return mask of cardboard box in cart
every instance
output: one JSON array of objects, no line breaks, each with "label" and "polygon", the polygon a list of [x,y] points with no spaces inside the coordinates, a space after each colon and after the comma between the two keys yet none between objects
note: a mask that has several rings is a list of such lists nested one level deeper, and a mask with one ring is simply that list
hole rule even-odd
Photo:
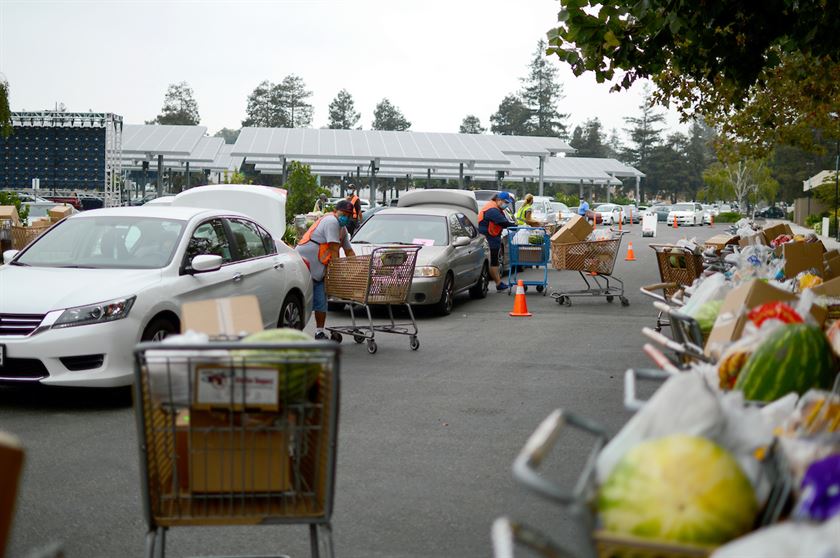
[{"label": "cardboard box in cart", "polygon": [[551,244],[565,244],[576,243],[586,241],[593,231],[593,227],[585,219],[578,215],[574,215],[565,224],[551,236]]}]

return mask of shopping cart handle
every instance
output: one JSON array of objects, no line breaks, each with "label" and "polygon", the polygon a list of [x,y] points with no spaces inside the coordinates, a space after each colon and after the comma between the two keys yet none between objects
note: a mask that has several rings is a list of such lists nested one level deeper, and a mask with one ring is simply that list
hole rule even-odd
[{"label": "shopping cart handle", "polygon": [[524,546],[546,558],[575,558],[572,554],[553,543],[550,539],[540,532],[526,525],[514,522],[504,516],[495,520],[493,524],[491,534],[494,558],[514,558],[514,549],[517,544]]},{"label": "shopping cart handle", "polygon": [[[514,461],[513,468],[514,478],[542,496],[562,504],[568,505],[581,501],[585,494],[589,480],[593,473],[598,453],[606,442],[607,438],[605,431],[595,423],[558,409],[544,419],[527,441],[523,449]],[[582,474],[572,492],[542,477],[537,470],[548,452],[554,445],[564,425],[589,433],[595,437],[595,442]]]},{"label": "shopping cart handle", "polygon": [[641,400],[636,397],[636,379],[659,380],[666,380],[674,375],[659,369],[629,369],[625,371],[624,386],[624,405],[626,410],[634,412],[639,411],[645,404],[648,400]]},{"label": "shopping cart handle", "polygon": [[662,334],[648,327],[643,327],[642,330],[643,335],[660,345],[681,354],[686,352],[686,348],[682,345],[668,338]]}]

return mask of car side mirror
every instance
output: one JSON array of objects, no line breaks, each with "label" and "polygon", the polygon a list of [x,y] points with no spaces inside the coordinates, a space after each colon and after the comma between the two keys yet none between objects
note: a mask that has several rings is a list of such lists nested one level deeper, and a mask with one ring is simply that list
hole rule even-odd
[{"label": "car side mirror", "polygon": [[17,250],[7,250],[3,252],[3,262],[7,264],[12,261],[12,259],[21,251]]},{"label": "car side mirror", "polygon": [[223,257],[216,255],[196,255],[191,261],[191,269],[192,273],[205,273],[219,270],[221,268],[223,261]]},{"label": "car side mirror", "polygon": [[463,236],[459,236],[454,239],[452,243],[453,247],[462,247],[466,246],[470,244],[470,238],[468,237]]}]

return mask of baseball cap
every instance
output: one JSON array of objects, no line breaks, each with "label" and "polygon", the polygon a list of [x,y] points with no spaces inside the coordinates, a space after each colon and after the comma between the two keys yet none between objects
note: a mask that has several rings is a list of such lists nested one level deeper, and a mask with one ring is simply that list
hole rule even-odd
[{"label": "baseball cap", "polygon": [[501,191],[497,196],[500,200],[510,203],[514,203],[514,199],[513,197],[509,192],[505,191]]},{"label": "baseball cap", "polygon": [[335,205],[335,210],[340,211],[351,213],[353,212],[353,205],[347,200],[339,200]]}]

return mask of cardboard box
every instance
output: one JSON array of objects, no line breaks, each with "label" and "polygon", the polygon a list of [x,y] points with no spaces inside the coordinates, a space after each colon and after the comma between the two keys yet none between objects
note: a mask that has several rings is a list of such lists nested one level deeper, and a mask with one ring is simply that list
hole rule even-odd
[{"label": "cardboard box", "polygon": [[245,414],[237,413],[232,417],[225,413],[181,410],[176,417],[176,429],[175,450],[177,458],[178,483],[182,491],[196,493],[220,493],[239,492],[249,493],[286,491],[292,489],[292,483],[288,433],[291,429],[286,416],[275,414]]},{"label": "cardboard box", "polygon": [[811,289],[816,296],[821,296],[835,298],[840,298],[840,276],[827,281],[820,285]]},{"label": "cardboard box", "polygon": [[789,225],[785,223],[775,225],[766,227],[762,231],[766,245],[768,245],[779,236],[782,235],[795,236]]},{"label": "cardboard box", "polygon": [[52,222],[56,222],[61,220],[71,215],[72,211],[72,207],[68,205],[60,205],[52,208],[48,210],[49,217]]},{"label": "cardboard box", "polygon": [[824,275],[824,279],[829,280],[840,276],[840,254],[835,249],[824,254],[823,259],[825,271]]},{"label": "cardboard box", "polygon": [[743,248],[752,245],[768,245],[768,244],[763,233],[760,232],[752,236],[740,237],[738,242],[739,246]]},{"label": "cardboard box", "polygon": [[582,217],[578,215],[574,215],[559,229],[552,235],[551,240],[552,243],[566,244],[571,243],[582,242],[586,240],[593,231],[592,226]]},{"label": "cardboard box", "polygon": [[263,330],[263,324],[258,299],[252,295],[242,296],[185,303],[182,307],[181,327],[182,333],[190,330],[207,334],[211,337],[221,337],[240,336]]},{"label": "cardboard box", "polygon": [[739,243],[740,237],[736,235],[717,234],[706,240],[704,246],[708,248],[713,248],[720,253],[726,246],[732,245],[736,245]]},{"label": "cardboard box", "polygon": [[784,275],[788,278],[793,278],[800,272],[814,269],[816,273],[822,277],[824,273],[823,252],[823,246],[819,243],[792,242],[783,245],[777,248],[777,254],[780,254],[785,260]]},{"label": "cardboard box", "polygon": [[[799,298],[794,294],[774,287],[763,281],[757,280],[752,280],[729,292],[725,299],[713,328],[706,343],[705,351],[708,355],[735,340],[740,339],[747,321],[747,313],[753,308],[769,302],[780,301],[794,306]],[[814,305],[811,310],[811,314],[821,326],[828,315],[824,308]]]},{"label": "cardboard box", "polygon": [[21,225],[18,213],[16,207],[12,205],[13,206],[0,206],[0,221],[9,220],[13,223],[11,224],[17,226]]}]

